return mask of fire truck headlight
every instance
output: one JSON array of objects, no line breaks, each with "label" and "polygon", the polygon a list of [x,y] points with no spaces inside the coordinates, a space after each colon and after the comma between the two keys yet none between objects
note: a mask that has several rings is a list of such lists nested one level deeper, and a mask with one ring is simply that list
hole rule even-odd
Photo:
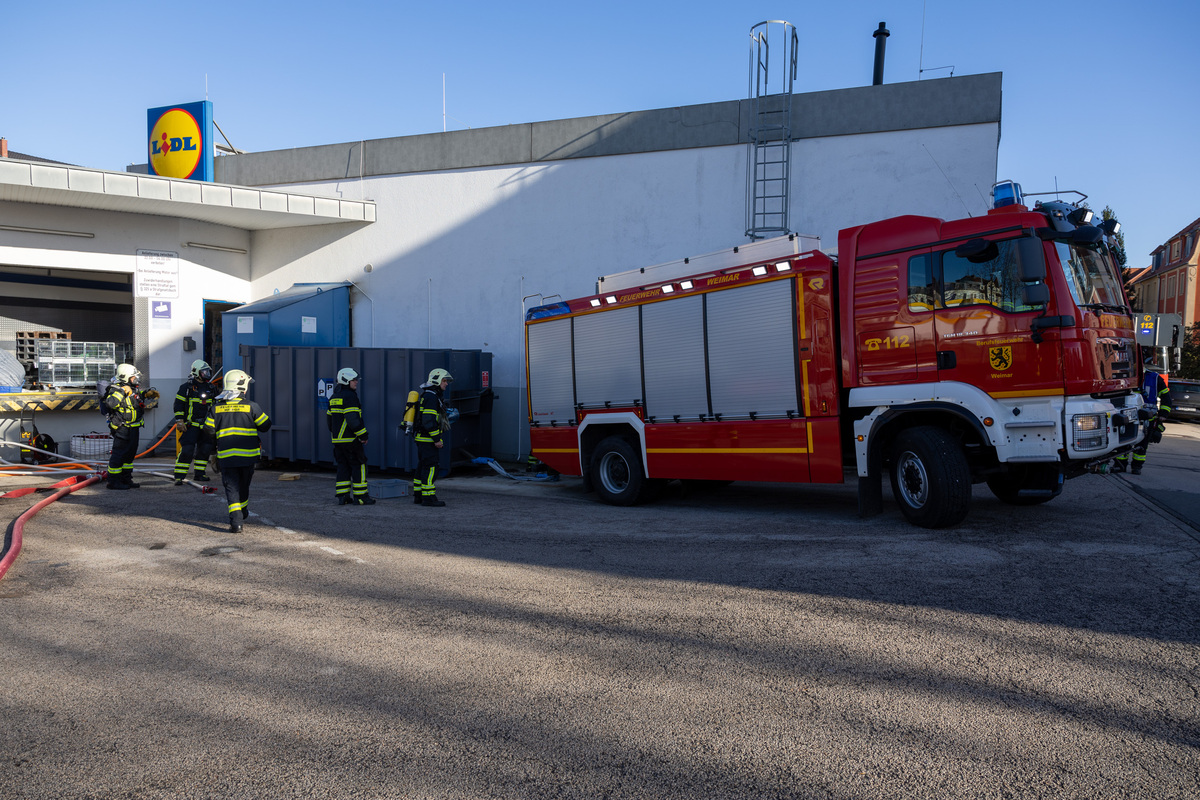
[{"label": "fire truck headlight", "polygon": [[589,301],[592,308],[601,306],[601,300],[594,298]]},{"label": "fire truck headlight", "polygon": [[766,275],[767,271],[767,268],[763,266],[759,266],[752,269],[753,275],[760,277]]},{"label": "fire truck headlight", "polygon": [[1102,448],[1107,445],[1107,426],[1104,414],[1082,414],[1073,416],[1072,421],[1073,447],[1078,450],[1090,450]]}]

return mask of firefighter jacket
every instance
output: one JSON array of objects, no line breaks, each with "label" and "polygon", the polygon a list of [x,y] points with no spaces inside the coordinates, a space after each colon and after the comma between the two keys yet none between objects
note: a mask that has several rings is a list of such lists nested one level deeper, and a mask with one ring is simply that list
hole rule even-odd
[{"label": "firefighter jacket", "polygon": [[224,468],[254,465],[261,456],[259,433],[270,430],[271,420],[258,404],[241,397],[215,401],[204,424],[206,432],[214,436],[219,467]]},{"label": "firefighter jacket", "polygon": [[418,404],[415,425],[415,434],[414,439],[418,442],[435,443],[441,441],[443,429],[446,421],[443,394],[440,386],[426,386],[423,391]]},{"label": "firefighter jacket", "polygon": [[114,430],[126,428],[139,428],[143,426],[144,420],[144,405],[140,394],[132,387],[122,384],[112,384],[105,394],[104,405],[108,415],[110,429]]},{"label": "firefighter jacket", "polygon": [[338,384],[329,402],[327,413],[327,422],[331,435],[333,444],[348,444],[368,437],[357,393],[348,386]]},{"label": "firefighter jacket", "polygon": [[213,398],[219,391],[210,384],[203,381],[194,381],[190,380],[180,386],[175,397],[173,408],[175,420],[185,422],[191,425],[202,426],[207,418]]}]

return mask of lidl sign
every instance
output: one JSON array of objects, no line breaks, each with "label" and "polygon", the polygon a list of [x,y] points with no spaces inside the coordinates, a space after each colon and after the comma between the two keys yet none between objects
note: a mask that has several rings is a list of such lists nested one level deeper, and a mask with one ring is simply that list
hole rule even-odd
[{"label": "lidl sign", "polygon": [[213,181],[212,104],[209,100],[187,104],[148,109],[148,162],[150,174],[174,178]]}]

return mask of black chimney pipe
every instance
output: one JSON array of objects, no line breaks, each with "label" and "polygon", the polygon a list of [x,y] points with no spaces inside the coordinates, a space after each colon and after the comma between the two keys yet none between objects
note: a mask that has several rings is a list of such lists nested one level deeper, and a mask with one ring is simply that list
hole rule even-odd
[{"label": "black chimney pipe", "polygon": [[878,28],[873,35],[875,39],[875,53],[874,60],[873,85],[883,85],[884,60],[886,41],[890,34],[887,28],[885,22],[880,22]]}]

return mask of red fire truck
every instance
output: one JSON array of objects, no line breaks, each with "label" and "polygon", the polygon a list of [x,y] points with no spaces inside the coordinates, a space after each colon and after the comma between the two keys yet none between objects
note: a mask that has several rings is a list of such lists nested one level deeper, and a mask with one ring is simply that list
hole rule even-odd
[{"label": "red fire truck", "polygon": [[951,221],[906,215],[841,230],[836,259],[811,246],[815,240],[794,235],[599,279],[598,294],[532,308],[525,317],[531,452],[561,474],[581,475],[605,502],[634,505],[667,480],[841,483],[852,466],[858,474],[860,513],[868,517],[882,510],[882,476],[888,474],[897,503],[908,521],[930,529],[958,524],[968,513],[973,484],[984,482],[1004,503],[1039,504],[1060,495],[1065,479],[1096,471],[1142,439],[1144,418],[1133,318],[1105,239],[1118,229],[1114,220],[1093,227],[1090,210],[1058,199],[1027,206],[1017,183],[1003,182],[994,189],[995,207],[984,216]]}]

